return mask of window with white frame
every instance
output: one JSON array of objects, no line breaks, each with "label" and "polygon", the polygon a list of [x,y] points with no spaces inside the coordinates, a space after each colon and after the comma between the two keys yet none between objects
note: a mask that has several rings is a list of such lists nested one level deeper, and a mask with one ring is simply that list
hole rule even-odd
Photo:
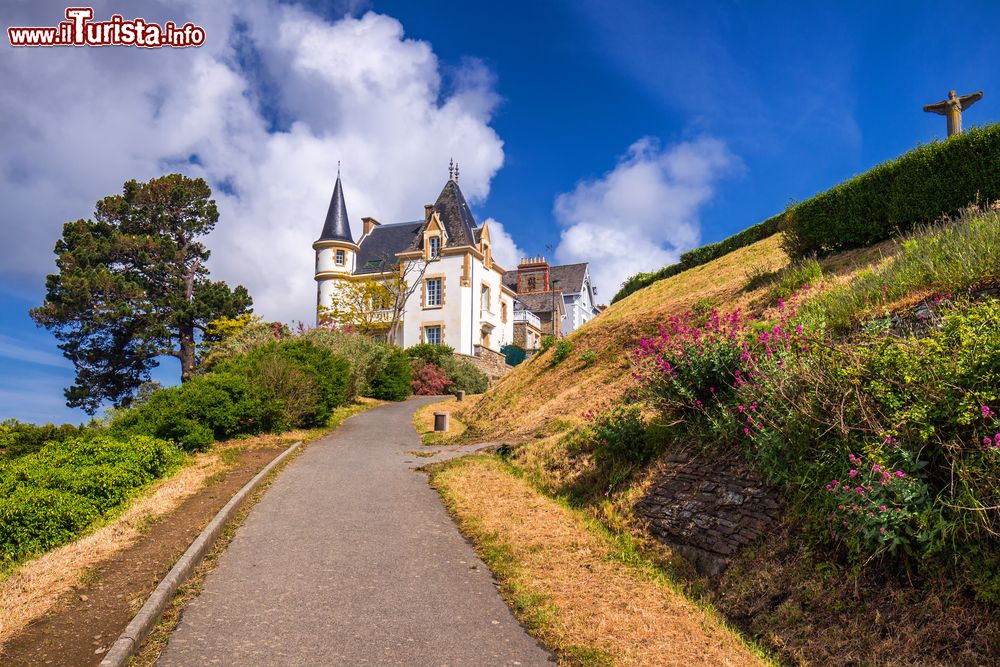
[{"label": "window with white frame", "polygon": [[492,312],[491,310],[490,297],[490,287],[487,285],[481,285],[481,310],[488,312]]},{"label": "window with white frame", "polygon": [[337,249],[335,257],[336,257],[336,265],[341,266],[345,264],[345,260],[346,254],[343,249]]},{"label": "window with white frame", "polygon": [[426,343],[434,345],[441,345],[441,326],[427,326],[424,330]]},{"label": "window with white frame", "polygon": [[441,242],[441,238],[437,236],[433,236],[429,238],[429,254],[431,258],[436,258],[440,256]]},{"label": "window with white frame", "polygon": [[426,280],[425,284],[426,294],[426,306],[438,306],[442,305],[442,278],[432,278]]}]

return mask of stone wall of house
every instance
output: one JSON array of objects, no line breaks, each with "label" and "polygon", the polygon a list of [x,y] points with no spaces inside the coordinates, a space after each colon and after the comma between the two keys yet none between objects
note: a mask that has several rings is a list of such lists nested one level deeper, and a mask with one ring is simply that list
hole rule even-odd
[{"label": "stone wall of house", "polygon": [[505,355],[480,345],[475,345],[475,356],[462,355],[458,355],[470,362],[489,377],[491,384],[497,381],[513,368],[507,365]]},{"label": "stone wall of house", "polygon": [[701,573],[711,576],[718,575],[737,552],[757,539],[772,524],[780,519],[782,506],[779,494],[766,486],[758,475],[750,471],[738,460],[723,460],[709,456],[681,452],[667,456],[655,481],[635,508],[635,514],[646,522],[648,531],[659,540],[669,545],[694,564]]}]

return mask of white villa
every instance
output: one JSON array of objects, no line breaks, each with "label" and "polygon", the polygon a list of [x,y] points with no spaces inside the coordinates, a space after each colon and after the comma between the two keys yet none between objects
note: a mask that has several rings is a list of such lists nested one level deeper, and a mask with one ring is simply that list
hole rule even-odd
[{"label": "white villa", "polygon": [[340,289],[349,281],[389,279],[394,271],[413,269],[407,276],[418,276],[421,284],[408,296],[399,326],[387,334],[391,341],[405,348],[423,342],[449,345],[459,353],[474,356],[485,350],[499,351],[502,346],[513,342],[513,305],[516,293],[502,282],[505,270],[493,261],[488,225],[478,226],[460,189],[456,168],[435,202],[426,206],[421,220],[384,225],[370,217],[363,218],[363,234],[355,241],[351,232],[339,173],[321,236],[313,245],[316,255],[315,278],[318,290],[318,314],[334,306]]}]

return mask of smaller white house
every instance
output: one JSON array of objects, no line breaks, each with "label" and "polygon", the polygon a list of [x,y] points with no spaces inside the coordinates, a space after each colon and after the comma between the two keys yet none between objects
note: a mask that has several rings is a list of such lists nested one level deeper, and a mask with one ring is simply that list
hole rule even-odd
[{"label": "smaller white house", "polygon": [[[545,334],[559,333],[567,335],[584,325],[599,313],[596,300],[596,289],[591,280],[588,263],[560,265],[550,265],[544,257],[529,257],[521,260],[516,270],[508,271],[504,276],[504,284],[516,294],[520,306],[518,310],[530,311],[540,320],[539,329]],[[554,320],[561,323],[554,329],[551,323]]]},{"label": "smaller white house", "polygon": [[513,291],[503,284],[504,269],[493,261],[488,225],[478,226],[460,189],[456,170],[452,173],[434,204],[425,205],[422,220],[383,225],[372,217],[363,218],[363,233],[355,243],[350,227],[339,173],[321,237],[315,242],[318,314],[333,307],[343,286],[351,281],[390,280],[395,270],[420,283],[406,301],[401,323],[387,335],[399,346],[408,347],[421,343],[448,345],[460,353],[475,356],[482,348],[498,352],[502,346],[513,341]]}]

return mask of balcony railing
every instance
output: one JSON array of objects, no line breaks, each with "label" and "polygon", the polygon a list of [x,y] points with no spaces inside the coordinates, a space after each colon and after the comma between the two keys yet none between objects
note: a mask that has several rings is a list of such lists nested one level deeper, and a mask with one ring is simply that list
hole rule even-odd
[{"label": "balcony railing", "polygon": [[514,322],[524,322],[537,328],[541,328],[541,323],[539,317],[530,311],[526,310],[514,310]]}]

